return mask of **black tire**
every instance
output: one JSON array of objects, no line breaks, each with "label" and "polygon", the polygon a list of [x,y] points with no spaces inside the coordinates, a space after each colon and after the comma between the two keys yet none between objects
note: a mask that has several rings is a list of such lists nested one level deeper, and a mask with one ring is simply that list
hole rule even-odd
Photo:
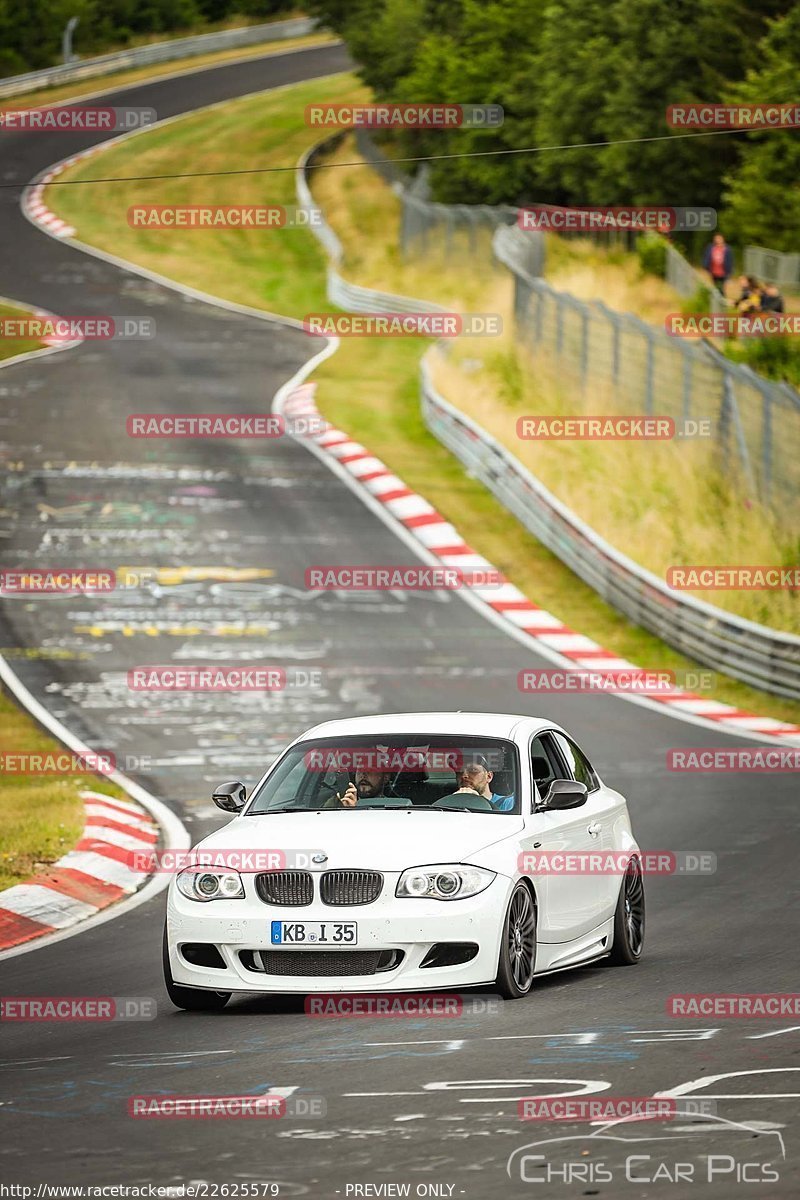
[{"label": "black tire", "polygon": [[645,930],[645,901],[643,877],[641,863],[638,858],[632,858],[622,881],[614,919],[613,943],[609,959],[610,965],[634,965],[640,961],[643,950]]},{"label": "black tire", "polygon": [[516,999],[527,995],[531,990],[535,970],[537,921],[535,900],[525,883],[519,882],[513,891],[503,925],[496,988],[505,999]]},{"label": "black tire", "polygon": [[166,923],[165,923],[162,947],[162,955],[165,986],[170,1000],[175,1007],[188,1011],[220,1011],[224,1008],[231,996],[231,992],[221,992],[189,987],[175,983],[172,977],[169,958]]}]

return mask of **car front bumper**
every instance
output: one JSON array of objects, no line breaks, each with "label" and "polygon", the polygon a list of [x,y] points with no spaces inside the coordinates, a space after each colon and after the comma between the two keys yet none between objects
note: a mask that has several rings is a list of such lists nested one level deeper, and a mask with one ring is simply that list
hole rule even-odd
[{"label": "car front bumper", "polygon": [[[250,876],[245,899],[196,902],[185,897],[171,884],[167,909],[167,941],[172,978],[179,985],[223,991],[258,993],[364,993],[439,990],[493,983],[497,973],[501,932],[513,881],[498,875],[482,894],[461,900],[399,899],[394,896],[394,880],[373,904],[354,906],[328,906],[318,901],[300,908],[266,904],[257,897]],[[273,920],[316,922],[356,922],[359,931],[356,946],[274,946],[269,935]],[[366,951],[400,952],[402,959],[395,967],[366,974],[320,974],[312,967],[320,953],[334,953],[339,956]],[[467,962],[445,966],[420,966],[433,946],[452,943],[477,945],[477,953]],[[197,944],[215,947],[225,966],[210,967],[188,962],[183,948]],[[261,951],[269,952],[269,963],[276,963],[275,955],[292,955],[291,961],[281,960],[281,974],[252,968]],[[347,963],[346,958],[337,957],[335,967]],[[311,962],[310,973],[297,974]]]}]

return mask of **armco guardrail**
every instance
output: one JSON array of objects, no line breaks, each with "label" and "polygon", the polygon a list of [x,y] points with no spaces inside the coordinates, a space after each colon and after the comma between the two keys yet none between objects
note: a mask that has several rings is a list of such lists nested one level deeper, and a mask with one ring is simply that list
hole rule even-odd
[{"label": "armco guardrail", "polygon": [[[665,582],[616,550],[558,500],[515,456],[437,392],[431,380],[429,356],[442,351],[432,348],[421,362],[421,401],[423,416],[430,431],[472,472],[521,523],[576,574],[613,607],[689,657],[758,688],[794,699],[800,699],[800,637],[774,631],[667,588]],[[315,156],[331,145],[329,140],[305,154],[298,165],[296,180],[298,203],[319,213],[318,224],[310,226],[333,260],[328,269],[328,298],[341,307],[362,311],[442,311],[440,306],[380,292],[344,281],[334,265],[340,262],[344,251],[334,231],[327,225],[308,188],[307,172]]]},{"label": "armco guardrail", "polygon": [[433,386],[429,362],[423,359],[421,381],[423,415],[428,428],[479,479],[528,530],[612,606],[687,656],[754,686],[792,699],[800,699],[800,637],[776,632],[669,589],[663,581],[616,550],[576,516],[507,450],[483,429],[442,397]]},{"label": "armco guardrail", "polygon": [[311,18],[298,18],[289,20],[162,42],[100,56],[0,80],[0,100],[36,90],[48,88],[128,69],[192,57],[213,52],[304,36],[315,31],[317,23]]},{"label": "armco guardrail", "polygon": [[389,312],[442,313],[447,311],[442,306],[419,299],[382,292],[349,282],[336,269],[343,256],[343,248],[335,232],[325,221],[321,210],[314,200],[307,182],[308,171],[313,170],[315,158],[327,151],[341,139],[341,135],[335,135],[305,153],[299,162],[296,174],[296,191],[299,205],[318,214],[316,221],[309,227],[326,250],[331,260],[327,273],[327,298],[345,311],[362,312]]}]

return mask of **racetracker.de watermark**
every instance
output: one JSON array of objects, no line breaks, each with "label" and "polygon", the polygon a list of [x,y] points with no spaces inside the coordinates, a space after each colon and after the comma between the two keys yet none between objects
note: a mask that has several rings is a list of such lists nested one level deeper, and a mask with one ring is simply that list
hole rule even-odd
[{"label": "racetracker.de watermark", "polygon": [[517,437],[521,440],[538,440],[661,441],[679,438],[710,437],[712,432],[712,423],[710,419],[686,419],[679,422],[669,416],[587,415],[583,416],[573,415],[567,416],[545,414],[518,417],[516,428]]},{"label": "racetracker.de watermark", "polygon": [[[326,1117],[328,1104],[323,1096],[285,1096],[273,1093],[243,1095],[138,1095],[130,1097],[128,1103],[128,1116],[138,1119],[242,1119],[251,1118],[276,1119],[288,1117],[301,1118]],[[221,1190],[220,1195],[226,1195],[225,1190]]]},{"label": "racetracker.de watermark", "polygon": [[800,748],[786,747],[749,747],[728,749],[707,747],[690,747],[668,749],[666,763],[668,770],[673,771],[730,773],[795,772],[800,770]]},{"label": "racetracker.de watermark", "polygon": [[94,107],[65,105],[53,107],[25,108],[0,110],[0,129],[46,132],[126,131],[151,125],[157,121],[155,108],[129,107]]},{"label": "racetracker.de watermark", "polygon": [[346,104],[328,104],[309,104],[305,109],[305,123],[311,127],[364,128],[378,129],[397,128],[428,130],[462,128],[497,128],[504,123],[504,108],[497,104],[483,105],[450,103]]},{"label": "racetracker.de watermark", "polygon": [[474,752],[454,747],[422,747],[352,746],[342,748],[338,747],[322,748],[305,751],[304,760],[306,770],[315,772],[348,771],[423,773],[430,771],[446,771],[461,772],[465,766],[481,760],[489,770],[504,770],[506,756],[502,750],[487,748]]},{"label": "racetracker.de watermark", "polygon": [[696,692],[713,690],[716,680],[716,673],[709,670],[650,670],[632,667],[626,668],[526,669],[520,670],[517,677],[518,690],[527,693],[595,692],[628,693],[649,695],[671,694],[677,691]]},{"label": "racetracker.de watermark", "polygon": [[57,316],[47,314],[35,315],[24,317],[0,317],[0,338],[7,340],[38,340],[53,343],[70,343],[75,341],[146,340],[156,337],[156,323],[153,317],[143,317],[102,315],[94,317]]},{"label": "racetracker.de watermark", "polygon": [[701,1115],[715,1116],[717,1108],[715,1101],[701,1098],[665,1098],[649,1096],[605,1096],[600,1098],[558,1097],[525,1097],[518,1100],[518,1118],[525,1121],[567,1121],[572,1122],[587,1121],[604,1122],[654,1119],[660,1121]]},{"label": "racetracker.de watermark", "polygon": [[503,330],[502,316],[497,313],[376,313],[351,314],[339,313],[309,313],[303,319],[303,327],[306,333],[319,336],[356,337],[403,337],[410,336],[438,338],[464,336],[499,336]]},{"label": "racetracker.de watermark", "polygon": [[22,568],[0,571],[0,595],[10,595],[49,594],[60,595],[109,593],[116,587],[116,575],[113,570],[94,568],[65,568],[53,567],[28,569]]},{"label": "racetracker.de watermark", "polygon": [[132,852],[129,864],[133,870],[149,873],[174,874],[185,871],[207,872],[212,871],[235,871],[242,874],[265,873],[289,869],[309,869],[316,855],[325,853],[319,848],[297,849],[207,848],[198,847],[187,850],[145,850]]},{"label": "racetracker.de watermark", "polygon": [[800,127],[800,103],[778,103],[768,101],[745,104],[705,103],[695,101],[669,105],[666,110],[666,122],[671,128],[688,129],[785,129]]},{"label": "racetracker.de watermark", "polygon": [[127,673],[127,687],[133,691],[255,691],[268,692],[290,690],[318,690],[322,685],[322,673],[320,669],[268,666],[249,668],[238,666],[153,666],[132,667]]},{"label": "racetracker.de watermark", "polygon": [[114,753],[89,751],[81,753],[64,750],[49,752],[8,751],[4,750],[0,752],[0,772],[23,775],[84,775],[88,773],[111,774],[116,768],[116,759]]},{"label": "racetracker.de watermark", "polygon": [[14,996],[0,997],[0,1021],[29,1022],[143,1021],[156,1019],[157,1013],[157,1001],[151,997],[63,996],[44,995],[40,996]]},{"label": "racetracker.de watermark", "polygon": [[666,1000],[666,1013],[673,1017],[701,1017],[749,1019],[754,1018],[800,1018],[800,993],[720,994],[695,994],[673,994]]},{"label": "racetracker.de watermark", "polygon": [[518,209],[517,226],[524,231],[551,231],[559,234],[619,230],[675,232],[700,230],[709,231],[716,228],[717,214],[715,209],[707,207],[600,207],[594,206],[566,207],[543,204],[535,204]]},{"label": "racetracker.de watermark", "polygon": [[792,336],[800,335],[800,313],[763,312],[750,314],[722,313],[671,313],[666,316],[664,326],[666,333],[674,337],[695,338],[734,338]]},{"label": "racetracker.de watermark", "polygon": [[245,413],[232,414],[219,412],[186,414],[138,413],[129,415],[126,420],[126,432],[129,437],[148,439],[187,439],[210,438],[249,439],[272,439],[288,435],[296,437],[315,436],[325,431],[326,423],[320,415],[285,417],[279,414]]},{"label": "racetracker.de watermark", "polygon": [[674,590],[738,590],[742,591],[761,590],[800,590],[800,565],[788,566],[762,565],[739,565],[700,565],[672,566],[667,569],[665,579],[668,586]]},{"label": "racetracker.de watermark", "polygon": [[486,996],[437,993],[397,993],[375,994],[342,993],[311,995],[305,997],[304,1010],[307,1016],[319,1018],[414,1018],[427,1017],[448,1019],[471,1015],[490,1016],[500,1015],[503,1002],[501,997],[493,995]]},{"label": "racetracker.de watermark", "polygon": [[522,851],[518,856],[518,870],[527,875],[606,876],[620,876],[638,871],[645,875],[713,875],[717,868],[716,854],[709,851],[621,851],[611,850],[581,851],[541,850]]},{"label": "racetracker.de watermark", "polygon": [[397,565],[390,565],[375,567],[365,565],[343,566],[324,565],[305,569],[305,587],[312,590],[357,591],[403,590],[453,590],[464,586],[499,587],[504,581],[503,576],[495,569],[473,569],[465,571],[461,569],[442,566],[428,566],[416,567]]},{"label": "racetracker.de watermark", "polygon": [[251,204],[217,205],[200,204],[184,205],[152,205],[136,204],[127,209],[127,222],[129,227],[173,231],[177,229],[194,231],[227,229],[254,230],[321,227],[323,219],[320,209],[291,205],[257,205]]}]

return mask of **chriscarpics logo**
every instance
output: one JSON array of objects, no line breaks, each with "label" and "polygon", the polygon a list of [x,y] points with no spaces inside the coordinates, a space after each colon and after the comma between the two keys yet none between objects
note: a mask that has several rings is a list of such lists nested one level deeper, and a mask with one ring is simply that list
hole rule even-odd
[{"label": "chriscarpics logo", "polygon": [[[576,1187],[635,1184],[642,1190],[657,1184],[679,1184],[683,1189],[678,1195],[688,1195],[691,1185],[777,1184],[786,1151],[780,1131],[708,1114],[699,1106],[689,1123],[674,1129],[670,1115],[660,1118],[656,1112],[643,1116],[638,1114],[609,1121],[590,1134],[537,1139],[513,1151],[507,1162],[508,1177],[529,1185],[550,1185],[543,1194],[550,1196],[559,1184],[574,1191]],[[652,1098],[665,1100],[666,1092]]]}]

